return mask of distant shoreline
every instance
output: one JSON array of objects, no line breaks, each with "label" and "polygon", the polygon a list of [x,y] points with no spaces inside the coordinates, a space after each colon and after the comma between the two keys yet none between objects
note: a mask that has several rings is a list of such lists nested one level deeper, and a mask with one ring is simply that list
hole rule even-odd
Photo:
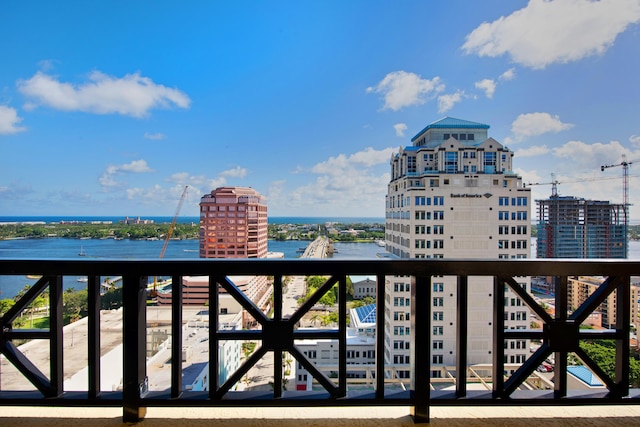
[{"label": "distant shoreline", "polygon": [[[49,223],[72,222],[88,223],[93,222],[108,222],[117,223],[126,218],[126,215],[120,216],[69,216],[61,215],[39,216],[6,216],[0,216],[0,225],[5,225],[13,223],[26,223],[30,222]],[[313,217],[299,216],[274,216],[268,218],[268,224],[324,224],[328,222],[346,224],[354,224],[361,223],[366,224],[385,223],[385,217],[358,217],[326,216]],[[170,216],[144,216],[140,215],[140,220],[152,220],[156,223],[171,223],[173,218]],[[200,216],[181,216],[177,218],[177,223],[199,223]],[[129,215],[129,218],[137,218],[138,216]]]}]

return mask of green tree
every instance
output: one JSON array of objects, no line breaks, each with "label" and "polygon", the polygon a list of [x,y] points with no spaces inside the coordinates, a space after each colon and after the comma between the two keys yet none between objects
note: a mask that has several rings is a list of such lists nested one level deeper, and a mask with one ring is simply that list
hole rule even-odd
[{"label": "green tree", "polygon": [[[610,378],[615,379],[616,358],[615,343],[610,340],[598,340],[600,341],[588,342],[581,342],[580,346],[589,356]],[[640,386],[640,362],[634,358],[630,358],[629,362],[630,376],[630,382],[633,387],[636,387]]]},{"label": "green tree", "polygon": [[87,290],[75,291],[71,288],[65,291],[63,295],[63,316],[65,325],[76,321],[82,317],[86,316],[88,309]]},{"label": "green tree", "polygon": [[0,316],[3,316],[15,303],[15,301],[11,299],[3,299],[1,300],[0,301]]}]

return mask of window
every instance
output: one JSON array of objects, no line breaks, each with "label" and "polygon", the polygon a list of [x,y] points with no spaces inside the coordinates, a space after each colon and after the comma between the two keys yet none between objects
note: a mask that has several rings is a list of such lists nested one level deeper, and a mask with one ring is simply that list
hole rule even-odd
[{"label": "window", "polygon": [[423,196],[416,196],[415,199],[415,205],[418,206],[423,206],[427,204],[426,201],[427,198]]},{"label": "window", "polygon": [[440,307],[444,306],[444,298],[442,297],[434,297],[433,300],[433,306],[436,307]]},{"label": "window", "polygon": [[499,216],[499,220],[509,220],[509,212],[507,211],[500,211],[498,212]]},{"label": "window", "polygon": [[499,206],[508,206],[509,200],[509,198],[507,197],[499,197]]},{"label": "window", "polygon": [[432,363],[435,364],[442,364],[443,362],[443,355],[432,355]]},{"label": "window", "polygon": [[444,158],[445,168],[444,167],[445,173],[456,173],[458,169],[458,153],[456,152],[445,152]]},{"label": "window", "polygon": [[433,198],[433,204],[436,205],[444,205],[444,197],[442,196],[437,196]]},{"label": "window", "polygon": [[512,212],[511,215],[511,219],[514,220],[527,220],[527,211],[518,211],[516,212]]},{"label": "window", "polygon": [[394,297],[394,306],[404,306],[405,300],[405,298],[399,297]]},{"label": "window", "polygon": [[433,329],[433,335],[437,336],[441,336],[444,335],[444,331],[443,326],[434,326]]},{"label": "window", "polygon": [[444,211],[434,211],[433,214],[433,219],[436,220],[444,220]]},{"label": "window", "polygon": [[412,173],[416,172],[416,156],[408,156],[407,159],[407,172]]},{"label": "window", "polygon": [[434,311],[433,314],[433,320],[436,321],[443,321],[444,319],[444,313],[440,311]]},{"label": "window", "polygon": [[439,350],[443,349],[443,341],[441,340],[433,340],[432,344],[432,348],[435,350]]},{"label": "window", "polygon": [[433,292],[443,292],[444,290],[444,283],[433,283]]},{"label": "window", "polygon": [[496,167],[496,163],[497,161],[495,152],[485,152],[484,155],[484,173],[486,173],[490,174],[495,173]]},{"label": "window", "polygon": [[434,240],[433,243],[433,248],[436,249],[442,249],[444,246],[444,240]]},{"label": "window", "polygon": [[433,226],[433,234],[440,234],[440,235],[444,234],[444,226],[442,225],[437,225]]}]

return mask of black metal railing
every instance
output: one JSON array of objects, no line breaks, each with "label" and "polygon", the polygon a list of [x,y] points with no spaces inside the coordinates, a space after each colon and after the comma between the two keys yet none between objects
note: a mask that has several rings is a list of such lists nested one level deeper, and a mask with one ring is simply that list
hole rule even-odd
[{"label": "black metal railing", "polygon": [[[630,388],[629,351],[631,276],[640,276],[640,263],[629,261],[589,260],[274,260],[45,260],[1,259],[0,276],[35,275],[43,276],[0,319],[0,352],[37,390],[0,390],[0,405],[87,406],[121,406],[125,422],[144,418],[146,408],[154,406],[354,406],[408,405],[416,422],[428,421],[430,405],[573,405],[638,404],[638,392]],[[171,381],[166,392],[149,391],[146,352],[148,277],[169,276],[175,285],[186,276],[209,276],[210,313],[219,313],[218,296],[221,289],[232,296],[261,327],[250,330],[227,330],[219,328],[218,315],[209,320],[209,391],[186,391],[182,385],[183,297],[180,285],[173,288],[171,314]],[[347,310],[346,297],[347,277],[353,275],[377,276],[377,296],[375,385],[370,391],[349,392],[347,385]],[[390,364],[385,362],[385,282],[387,276],[412,276],[411,299],[411,388],[403,391],[385,389],[385,373]],[[430,375],[431,347],[431,281],[434,276],[457,276],[456,361],[454,390],[432,389]],[[487,276],[493,278],[493,309],[492,389],[484,391],[467,390],[468,293],[470,277]],[[64,390],[63,305],[63,280],[64,276],[87,276],[88,305],[87,392]],[[101,391],[100,294],[101,278],[122,276],[123,308],[123,382],[121,391]],[[284,316],[282,310],[284,276],[329,276],[320,289],[289,316]],[[328,377],[297,348],[296,341],[307,339],[337,339],[339,352],[337,380]],[[338,327],[333,329],[297,329],[298,322],[335,284],[338,289]],[[273,315],[268,316],[239,290],[230,277],[242,275],[273,276]],[[262,344],[220,385],[218,345],[226,340],[254,340]],[[516,294],[544,324],[540,330],[505,330],[505,287]],[[266,393],[231,390],[268,351],[274,354],[273,391]],[[322,392],[282,391],[283,352],[291,354],[323,388]],[[549,276],[557,278],[554,315],[549,315],[515,279],[522,276]],[[49,293],[50,328],[43,330],[13,329],[13,322],[47,288]],[[574,354],[605,384],[605,389],[574,392],[567,385],[568,354]],[[615,341],[615,373],[612,378],[580,347],[580,341],[606,339]],[[584,330],[579,326],[612,292],[616,292],[616,325],[604,331]],[[579,307],[569,307],[567,278],[572,276],[603,276],[603,284]],[[511,374],[505,368],[504,340],[541,340],[541,346]],[[532,390],[521,385],[550,354],[556,356],[552,390]],[[49,374],[45,374],[14,343],[20,340],[49,340]]]}]

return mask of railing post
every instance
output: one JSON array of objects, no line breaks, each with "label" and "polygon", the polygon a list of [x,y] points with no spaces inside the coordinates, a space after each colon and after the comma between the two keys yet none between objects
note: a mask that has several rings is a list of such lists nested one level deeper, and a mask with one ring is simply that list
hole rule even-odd
[{"label": "railing post", "polygon": [[376,399],[384,399],[385,393],[385,357],[384,353],[385,347],[385,314],[386,280],[385,275],[379,274],[377,275],[376,304],[376,369],[375,373],[376,377]]},{"label": "railing post", "polygon": [[458,276],[457,287],[457,305],[456,359],[456,397],[465,397],[467,392],[467,368],[468,328],[468,275]]},{"label": "railing post", "polygon": [[89,398],[96,398],[101,394],[100,380],[101,364],[100,353],[100,292],[101,280],[100,276],[89,276],[87,284],[88,298],[88,392]]},{"label": "railing post", "polygon": [[629,341],[630,329],[630,276],[624,276],[616,290],[617,296],[616,313],[616,332],[622,335],[621,339],[616,339],[616,365],[615,374],[616,392],[619,397],[628,396],[629,392],[630,372],[630,363],[629,359],[630,355]]},{"label": "railing post", "polygon": [[[554,351],[554,359],[555,363],[553,380],[554,386],[554,397],[558,399],[566,397],[567,393],[568,380],[567,375],[567,363],[568,351]],[[568,277],[565,275],[559,277],[555,277],[555,319],[556,321],[567,322],[568,304]]]},{"label": "railing post", "polygon": [[51,308],[50,325],[50,378],[51,396],[58,396],[62,394],[64,377],[63,362],[63,290],[62,292],[63,283],[62,276],[57,275],[49,282],[50,304]]},{"label": "railing post", "polygon": [[183,300],[182,285],[182,276],[174,275],[172,279],[171,326],[171,341],[172,345],[171,354],[171,398],[179,398],[182,394],[183,383],[182,380],[182,345],[183,339],[182,304]]},{"label": "railing post", "polygon": [[219,285],[217,276],[209,276],[209,385],[209,399],[216,399],[218,388],[220,387],[219,350],[219,336],[218,332],[219,328]]},{"label": "railing post", "polygon": [[123,422],[137,422],[143,419],[146,414],[146,408],[141,406],[141,396],[148,391],[148,380],[146,374],[146,292],[147,276],[140,276],[124,275],[123,280],[123,364]]},{"label": "railing post", "polygon": [[338,291],[338,296],[339,314],[338,318],[339,338],[339,391],[340,396],[347,396],[347,329],[346,290],[346,276],[341,275],[339,280]]},{"label": "railing post", "polygon": [[431,364],[430,356],[431,310],[430,300],[431,292],[431,277],[413,277],[411,288],[411,352],[410,356],[411,376],[411,400],[410,413],[415,423],[429,423],[430,417],[429,413],[430,397],[430,372],[429,368]]},{"label": "railing post", "polygon": [[504,331],[504,318],[505,284],[503,279],[494,276],[493,308],[493,362],[492,377],[493,385],[493,395],[494,399],[504,397]]}]

